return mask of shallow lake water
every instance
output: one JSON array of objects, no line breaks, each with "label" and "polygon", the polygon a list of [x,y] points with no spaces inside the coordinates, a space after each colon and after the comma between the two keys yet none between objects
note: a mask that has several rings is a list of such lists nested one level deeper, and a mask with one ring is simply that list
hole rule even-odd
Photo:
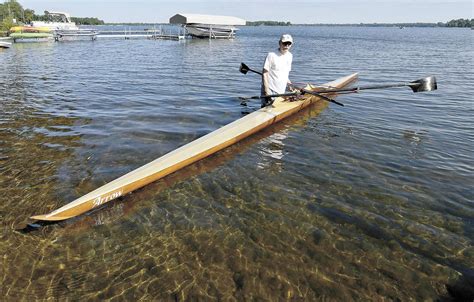
[{"label": "shallow lake water", "polygon": [[[197,40],[175,41],[103,39],[88,41],[13,44],[12,48],[0,52],[0,296],[9,301],[37,299],[78,300],[341,300],[428,300],[473,299],[474,289],[473,114],[473,33],[470,29],[333,27],[243,27],[235,40]],[[45,214],[164,154],[259,108],[257,100],[241,107],[239,97],[259,94],[259,76],[238,73],[240,62],[260,70],[267,51],[275,49],[282,32],[294,35],[292,82],[320,84],[359,71],[359,85],[407,82],[433,74],[438,80],[438,91],[415,94],[408,88],[385,89],[338,96],[344,107],[319,103],[216,154],[85,215],[29,233],[18,232],[33,214]]]}]

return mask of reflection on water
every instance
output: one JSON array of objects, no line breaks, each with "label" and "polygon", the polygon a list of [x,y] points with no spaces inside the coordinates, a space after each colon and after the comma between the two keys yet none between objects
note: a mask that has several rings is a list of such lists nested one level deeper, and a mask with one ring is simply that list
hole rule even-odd
[{"label": "reflection on water", "polygon": [[[260,169],[266,169],[270,165],[275,164],[276,167],[281,167],[281,163],[279,160],[283,159],[284,155],[284,150],[283,152],[285,138],[289,135],[287,131],[281,131],[283,132],[273,134],[264,141],[267,146],[261,149],[260,152],[264,157],[262,162],[257,163],[257,167]],[[277,169],[277,172],[281,172],[281,169]]]},{"label": "reflection on water", "polygon": [[[401,31],[388,28],[349,28],[291,27],[296,40],[293,81],[325,82],[359,69],[362,81],[380,83],[390,72],[393,82],[424,76],[417,73],[436,74],[443,82],[438,92],[419,96],[403,91],[342,96],[345,108],[320,103],[237,144],[86,215],[25,234],[15,231],[30,215],[50,211],[155,158],[242,116],[238,96],[254,94],[259,91],[259,78],[237,74],[241,60],[257,68],[280,34],[280,28],[245,28],[235,41],[112,41],[16,45],[0,55],[0,139],[1,295],[6,301],[55,299],[92,300],[331,300],[402,300],[470,299],[474,272],[472,185],[472,131],[466,103],[473,91],[459,92],[456,85],[469,83],[469,61],[459,49],[470,48],[463,31],[436,29]],[[417,69],[404,60],[402,49],[418,59]],[[435,40],[439,50],[425,63],[419,53],[432,52]],[[260,104],[249,102],[247,110],[255,110]],[[328,40],[333,46],[329,55]]]}]

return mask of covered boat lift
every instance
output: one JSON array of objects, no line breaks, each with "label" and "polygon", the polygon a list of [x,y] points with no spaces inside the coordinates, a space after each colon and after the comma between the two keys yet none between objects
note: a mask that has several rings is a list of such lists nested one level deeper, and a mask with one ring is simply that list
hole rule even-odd
[{"label": "covered boat lift", "polygon": [[170,24],[179,24],[183,26],[188,34],[193,37],[214,39],[223,38],[231,39],[235,37],[235,32],[239,29],[235,26],[242,25],[246,25],[246,21],[240,18],[229,16],[208,15],[194,14],[177,14],[169,19]]}]

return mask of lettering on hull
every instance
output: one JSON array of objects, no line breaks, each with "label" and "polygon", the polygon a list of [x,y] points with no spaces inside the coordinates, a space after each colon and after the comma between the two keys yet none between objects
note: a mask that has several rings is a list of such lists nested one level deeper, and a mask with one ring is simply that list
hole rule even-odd
[{"label": "lettering on hull", "polygon": [[123,192],[121,191],[116,191],[118,192],[114,192],[108,195],[100,196],[94,199],[93,204],[93,208],[97,207],[101,205],[119,197],[122,196]]}]

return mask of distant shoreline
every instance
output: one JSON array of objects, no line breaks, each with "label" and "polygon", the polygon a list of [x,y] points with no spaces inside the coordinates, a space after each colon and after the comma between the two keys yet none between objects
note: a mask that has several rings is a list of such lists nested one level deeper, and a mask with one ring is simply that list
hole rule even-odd
[{"label": "distant shoreline", "polygon": [[444,25],[442,25],[427,23],[392,23],[364,23],[360,24],[292,24],[295,26],[310,26],[333,27],[403,27],[401,28],[408,27],[421,27],[442,28],[456,28],[454,27],[449,27],[443,24]]},{"label": "distant shoreline", "polygon": [[[407,27],[453,27],[470,28],[474,27],[474,19],[457,19],[455,20],[451,20],[445,23],[441,22],[412,22],[378,23],[373,22],[371,23],[358,23],[336,24],[338,23],[330,24],[326,23],[312,24],[294,24],[301,26],[340,26],[363,27],[398,27],[402,28]],[[261,21],[248,21],[246,22],[248,26],[258,26],[262,25],[277,26],[292,26],[291,22],[272,21],[265,20]]]},{"label": "distant shoreline", "polygon": [[[471,27],[448,26],[444,23],[360,23],[354,24],[350,23],[346,24],[329,24],[318,23],[314,24],[287,24],[283,25],[265,24],[260,24],[256,25],[254,24],[250,24],[244,25],[249,27],[268,26],[281,26],[285,27],[298,26],[331,27],[400,27],[404,28],[417,27],[445,28],[469,28]],[[172,25],[168,23],[105,23],[97,26],[147,26],[168,25]]]},{"label": "distant shoreline", "polygon": [[[344,27],[428,27],[449,28],[455,28],[455,26],[447,26],[443,23],[439,24],[435,23],[360,23],[356,24],[295,24],[293,25],[304,26],[321,26]],[[461,27],[456,27],[459,28],[463,28]]]}]

